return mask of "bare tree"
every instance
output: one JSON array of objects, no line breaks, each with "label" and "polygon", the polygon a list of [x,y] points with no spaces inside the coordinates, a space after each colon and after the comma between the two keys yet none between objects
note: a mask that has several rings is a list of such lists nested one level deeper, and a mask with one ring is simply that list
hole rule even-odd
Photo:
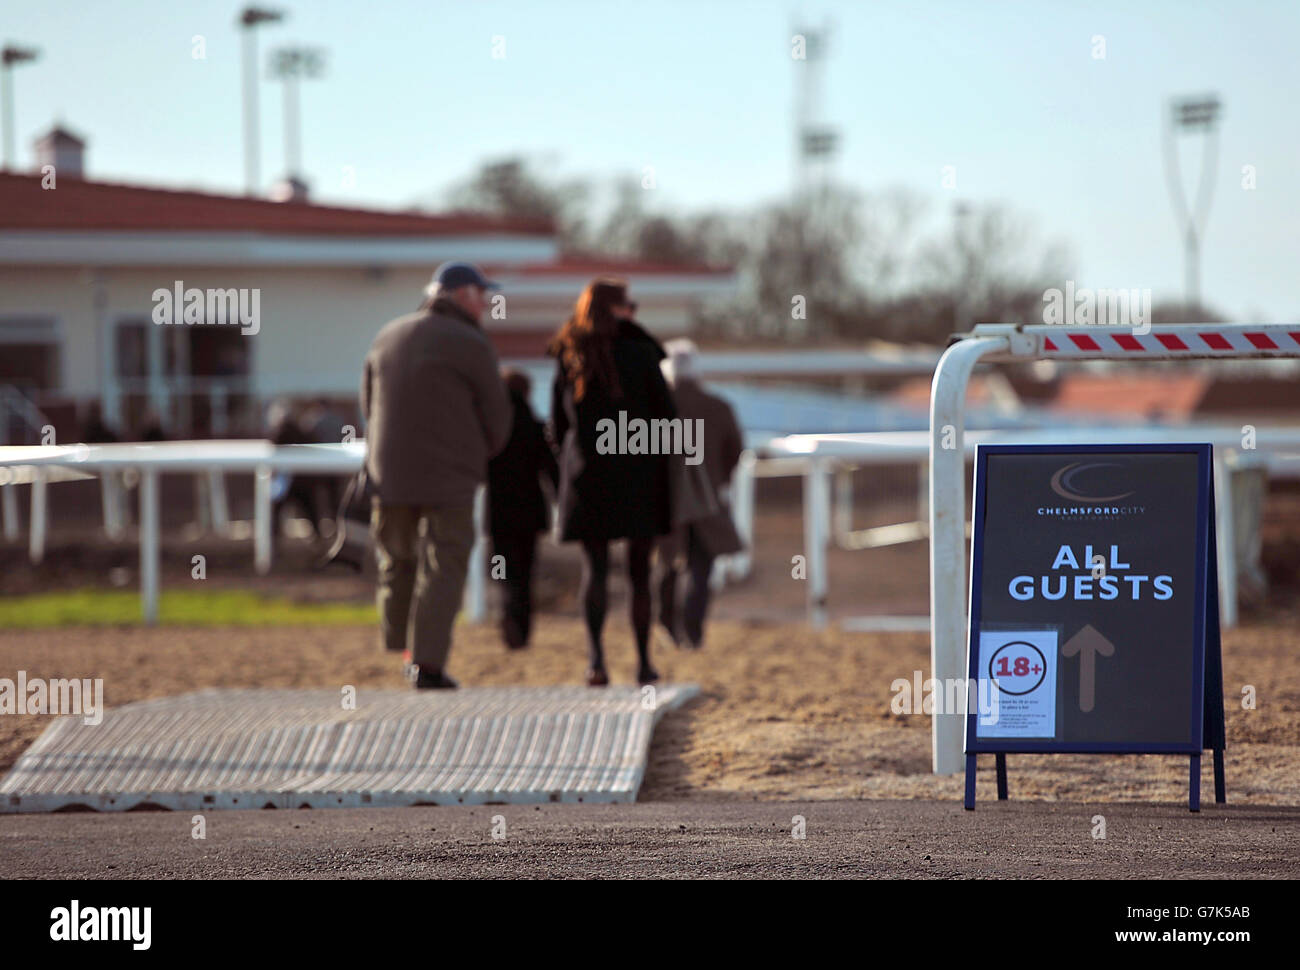
[{"label": "bare tree", "polygon": [[1062,245],[1038,243],[1021,216],[997,204],[957,208],[937,236],[920,235],[925,200],[902,188],[864,195],[844,186],[825,184],[796,199],[746,213],[711,212],[683,215],[649,210],[639,179],[625,178],[612,182],[612,202],[602,220],[593,216],[593,187],[588,181],[548,181],[527,160],[511,157],[488,162],[447,194],[452,205],[501,215],[551,220],[566,251],[637,260],[668,266],[733,266],[739,278],[738,296],[727,306],[714,306],[694,322],[700,335],[722,339],[821,342],[882,338],[906,342],[943,343],[950,334],[982,321],[1033,322],[1041,317],[1044,290],[1061,284],[1070,257]]},{"label": "bare tree", "polygon": [[454,207],[513,218],[545,220],[555,225],[562,246],[567,246],[580,240],[585,229],[586,210],[590,187],[586,182],[579,180],[552,183],[544,180],[527,160],[516,156],[486,162],[466,180],[452,187],[447,194],[447,203]]}]

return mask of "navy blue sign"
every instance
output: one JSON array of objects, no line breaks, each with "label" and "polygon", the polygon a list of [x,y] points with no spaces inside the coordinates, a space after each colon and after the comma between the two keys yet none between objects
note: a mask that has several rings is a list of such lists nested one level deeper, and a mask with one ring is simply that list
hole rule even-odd
[{"label": "navy blue sign", "polygon": [[1222,801],[1223,715],[1210,445],[979,446],[976,455],[966,721],[967,807],[973,809],[976,754],[996,753],[999,797],[1006,798],[1006,753],[1180,753],[1192,757],[1191,805],[1199,809],[1199,757],[1206,747],[1215,751],[1216,795]]}]

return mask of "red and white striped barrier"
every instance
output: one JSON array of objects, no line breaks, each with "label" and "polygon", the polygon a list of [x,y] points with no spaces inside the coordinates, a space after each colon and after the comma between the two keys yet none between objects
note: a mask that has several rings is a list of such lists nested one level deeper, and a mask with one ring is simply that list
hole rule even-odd
[{"label": "red and white striped barrier", "polygon": [[[1180,324],[1143,327],[1095,325],[1037,325],[1024,327],[1019,332],[1035,340],[1036,356],[1052,359],[1059,358],[1221,357],[1266,356],[1295,356],[1300,353],[1300,324],[1249,325],[1245,324]],[[976,326],[975,332],[978,336],[983,328]]]}]

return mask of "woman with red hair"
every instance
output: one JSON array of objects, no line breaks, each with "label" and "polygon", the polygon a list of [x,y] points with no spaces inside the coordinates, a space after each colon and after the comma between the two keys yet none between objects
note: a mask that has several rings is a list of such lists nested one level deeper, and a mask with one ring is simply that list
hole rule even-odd
[{"label": "woman with red hair", "polygon": [[558,528],[560,541],[580,541],[584,551],[584,566],[580,595],[588,632],[590,663],[586,681],[593,687],[609,683],[601,637],[606,613],[609,542],[626,538],[627,571],[631,590],[631,616],[638,657],[638,683],[647,684],[659,679],[648,658],[651,617],[650,560],[655,538],[670,532],[669,457],[625,447],[609,427],[627,427],[629,422],[675,418],[675,408],[658,363],[666,356],[657,341],[634,320],[636,305],[630,301],[624,281],[598,278],[585,288],[568,319],[551,342],[550,352],[557,360],[551,414],[553,439],[559,451]]}]

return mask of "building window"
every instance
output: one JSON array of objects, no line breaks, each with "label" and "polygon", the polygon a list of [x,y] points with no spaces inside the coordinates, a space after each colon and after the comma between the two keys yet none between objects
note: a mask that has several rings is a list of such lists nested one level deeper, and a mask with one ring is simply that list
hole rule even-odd
[{"label": "building window", "polygon": [[0,316],[0,384],[11,385],[30,398],[36,399],[46,392],[58,391],[61,383],[62,347],[55,318],[36,316]]}]

